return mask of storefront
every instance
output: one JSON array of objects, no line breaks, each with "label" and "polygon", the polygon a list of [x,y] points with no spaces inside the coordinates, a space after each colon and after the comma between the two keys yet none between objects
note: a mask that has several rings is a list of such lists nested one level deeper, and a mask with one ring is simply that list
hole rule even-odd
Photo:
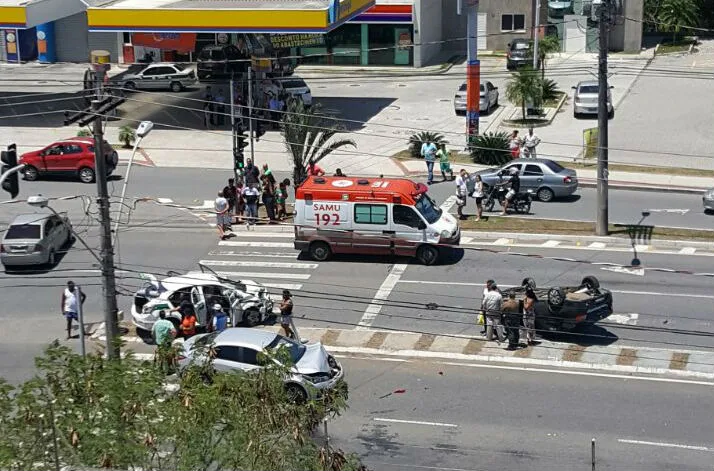
[{"label": "storefront", "polygon": [[[310,36],[297,39],[287,55],[294,57],[301,57],[299,63],[333,65],[414,65],[413,42],[414,29],[412,5],[378,4],[341,26],[317,39],[311,39]],[[279,40],[273,44],[277,48],[289,42],[278,36]]]}]

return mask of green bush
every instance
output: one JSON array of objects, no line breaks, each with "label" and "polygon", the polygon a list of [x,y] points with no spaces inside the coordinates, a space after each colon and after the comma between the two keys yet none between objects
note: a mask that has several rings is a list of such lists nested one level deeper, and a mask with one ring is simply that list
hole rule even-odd
[{"label": "green bush", "polygon": [[409,149],[410,153],[413,158],[421,158],[421,147],[424,142],[433,142],[438,148],[443,143],[447,143],[443,135],[439,133],[426,131],[422,131],[412,135],[409,139]]},{"label": "green bush", "polygon": [[471,156],[474,163],[492,166],[500,166],[511,160],[511,156],[509,147],[510,137],[506,132],[488,132],[473,138],[471,142]]},{"label": "green bush", "polygon": [[118,140],[124,144],[124,147],[128,148],[131,147],[131,143],[135,140],[136,136],[135,131],[131,126],[125,125],[121,127],[120,126]]},{"label": "green bush", "polygon": [[542,90],[542,101],[554,100],[560,97],[560,91],[556,82],[552,79],[546,79],[541,82]]},{"label": "green bush", "polygon": [[82,128],[77,131],[77,137],[90,137],[92,136],[92,132],[90,130]]}]

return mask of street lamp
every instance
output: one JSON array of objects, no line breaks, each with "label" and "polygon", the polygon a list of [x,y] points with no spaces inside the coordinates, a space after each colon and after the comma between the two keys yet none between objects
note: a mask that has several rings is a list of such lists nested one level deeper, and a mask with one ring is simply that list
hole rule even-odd
[{"label": "street lamp", "polygon": [[113,242],[115,242],[118,235],[118,229],[121,219],[125,197],[130,175],[130,173],[134,158],[141,141],[150,133],[153,128],[153,122],[149,121],[142,121],[137,128],[136,134],[138,138],[134,144],[133,149],[127,168],[119,204],[119,214],[116,220],[114,228],[114,238]]},{"label": "street lamp", "polygon": [[[96,260],[101,264],[101,259],[87,243],[74,230],[70,224],[66,224],[65,219],[60,216],[55,209],[49,205],[49,199],[41,195],[28,197],[27,202],[30,206],[49,209],[54,214],[65,224],[75,239],[79,240]],[[86,355],[85,336],[82,301],[81,297],[82,295],[80,285],[75,285],[74,296],[75,294],[77,300],[80,343],[80,349],[83,359]]]}]

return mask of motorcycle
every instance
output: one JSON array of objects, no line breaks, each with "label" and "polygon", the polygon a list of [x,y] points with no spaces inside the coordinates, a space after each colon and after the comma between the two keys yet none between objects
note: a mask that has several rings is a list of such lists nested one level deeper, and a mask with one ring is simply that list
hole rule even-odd
[{"label": "motorcycle", "polygon": [[[510,201],[509,208],[516,213],[527,214],[531,211],[531,205],[534,195],[534,191],[530,189],[525,192],[520,192],[513,196]],[[483,206],[486,211],[491,212],[493,211],[496,201],[498,201],[501,207],[505,207],[506,194],[510,191],[503,185],[496,185],[491,188],[483,202]]]}]

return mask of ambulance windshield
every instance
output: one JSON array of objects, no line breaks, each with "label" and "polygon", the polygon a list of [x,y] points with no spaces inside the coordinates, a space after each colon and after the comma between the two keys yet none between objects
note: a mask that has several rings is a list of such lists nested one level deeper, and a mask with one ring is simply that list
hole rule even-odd
[{"label": "ambulance windshield", "polygon": [[417,200],[415,206],[417,210],[426,220],[429,224],[433,224],[438,221],[441,216],[442,210],[437,207],[432,199],[424,192]]}]

